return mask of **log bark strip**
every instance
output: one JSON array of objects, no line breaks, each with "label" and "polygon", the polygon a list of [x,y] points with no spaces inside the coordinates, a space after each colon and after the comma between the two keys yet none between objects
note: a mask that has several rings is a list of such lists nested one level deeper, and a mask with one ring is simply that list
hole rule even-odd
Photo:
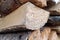
[{"label": "log bark strip", "polygon": [[[21,27],[24,28],[28,29],[33,30],[39,29],[45,25],[45,22],[46,24],[49,17],[49,12],[37,7],[31,3],[29,2],[27,2],[27,3],[23,5],[17,9],[13,12],[8,15],[3,19],[1,24],[0,25],[0,31],[6,29],[11,29],[19,27],[18,28],[20,27],[21,29]],[[26,25],[24,26],[17,26],[19,25]]]},{"label": "log bark strip", "polygon": [[[9,34],[0,34],[0,40],[33,40],[37,39],[40,40],[40,30],[36,30],[32,32],[21,32],[23,33],[19,32],[21,33],[17,33],[13,34],[15,33]],[[37,35],[36,36],[36,34],[37,34]]]},{"label": "log bark strip", "polygon": [[60,13],[56,11],[50,11],[50,15],[53,16],[60,16]]},{"label": "log bark strip", "polygon": [[24,32],[20,33],[16,33],[4,34],[0,34],[0,40],[27,40],[29,35],[31,34],[27,32],[26,33]]},{"label": "log bark strip", "polygon": [[60,26],[60,16],[52,16],[50,17],[49,18],[49,19],[46,25],[55,26]]},{"label": "log bark strip", "polygon": [[26,0],[22,1],[24,0],[0,0],[0,11],[1,17],[3,17],[7,15],[18,8],[19,7],[23,4],[27,2]]}]

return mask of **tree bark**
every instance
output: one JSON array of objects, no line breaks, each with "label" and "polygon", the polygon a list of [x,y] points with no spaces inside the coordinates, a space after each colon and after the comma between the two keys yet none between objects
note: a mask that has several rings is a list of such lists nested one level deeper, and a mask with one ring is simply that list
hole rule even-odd
[{"label": "tree bark", "polygon": [[13,11],[20,7],[21,5],[27,2],[26,0],[22,1],[24,0],[1,0],[0,3],[0,14],[1,16],[0,17],[4,17],[9,14]]},{"label": "tree bark", "polygon": [[50,16],[46,25],[53,26],[60,26],[60,16]]},{"label": "tree bark", "polygon": [[[40,30],[36,30],[32,32],[23,32],[17,33],[5,34],[0,34],[0,40],[33,40],[37,39],[40,40]],[[36,34],[37,34],[37,35],[36,36]]]}]

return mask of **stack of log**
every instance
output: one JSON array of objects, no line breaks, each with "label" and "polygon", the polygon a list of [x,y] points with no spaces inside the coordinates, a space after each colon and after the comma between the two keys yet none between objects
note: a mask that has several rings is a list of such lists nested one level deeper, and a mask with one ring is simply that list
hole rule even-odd
[{"label": "stack of log", "polygon": [[59,0],[55,1],[57,0],[0,0],[0,40],[60,40],[59,38],[60,32],[60,1]]}]

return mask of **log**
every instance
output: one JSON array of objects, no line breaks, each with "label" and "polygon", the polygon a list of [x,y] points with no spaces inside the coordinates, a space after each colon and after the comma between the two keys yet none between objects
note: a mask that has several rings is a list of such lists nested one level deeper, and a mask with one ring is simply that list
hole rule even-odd
[{"label": "log", "polygon": [[60,13],[56,11],[50,11],[50,15],[53,16],[60,16]]},{"label": "log", "polygon": [[40,30],[35,30],[37,31],[32,32],[31,36],[30,34],[28,40],[42,40],[42,39],[41,35]]},{"label": "log", "polygon": [[0,17],[4,17],[9,14],[13,11],[15,10],[23,4],[27,2],[26,0],[22,1],[24,0],[1,0],[0,3],[0,14],[1,16]]},{"label": "log", "polygon": [[49,27],[52,31],[56,31],[59,35],[60,33],[60,26],[45,26],[43,27]]},{"label": "log", "polygon": [[46,29],[45,27],[41,33],[42,40],[48,40],[49,34],[50,36],[51,29],[48,27],[46,27]]},{"label": "log", "polygon": [[46,10],[47,10],[56,5],[60,2],[60,0],[47,0],[47,6],[43,8]]},{"label": "log", "polygon": [[[40,30],[36,30],[32,32],[24,32],[16,33],[4,34],[0,34],[0,40],[33,40],[37,39],[40,40]],[[36,36],[36,34],[37,34],[37,35]]]},{"label": "log", "polygon": [[59,40],[60,40],[60,34],[59,36]]},{"label": "log", "polygon": [[37,6],[39,7],[43,7],[47,6],[47,0],[28,0]]},{"label": "log", "polygon": [[[13,1],[9,0],[4,0],[6,1],[1,0],[0,3],[0,14],[1,16],[0,17],[4,17],[12,12],[18,8],[22,5],[29,1],[36,5],[36,6],[43,7],[47,6],[47,1],[45,0],[39,0],[41,1],[37,0],[11,0]],[[12,4],[12,5],[11,6],[11,4]]]},{"label": "log", "polygon": [[[19,28],[24,28],[28,29],[33,30],[39,29],[45,25],[45,22],[46,24],[49,17],[49,12],[37,7],[31,3],[29,2],[26,3],[17,9],[13,12],[8,15],[3,19],[1,24],[0,25],[0,31],[8,29],[10,30],[11,29]],[[21,26],[22,25],[24,26]],[[22,30],[23,30],[24,29],[22,29]]]},{"label": "log", "polygon": [[47,10],[49,10],[51,15],[55,15],[56,17],[56,15],[60,16],[60,1],[58,4],[54,6],[49,9]]},{"label": "log", "polygon": [[50,35],[48,40],[58,40],[58,37],[56,32],[54,31],[53,30],[50,34]]},{"label": "log", "polygon": [[29,33],[25,32],[27,33],[24,32],[22,33],[14,33],[4,34],[0,34],[0,40],[27,40],[28,38]]},{"label": "log", "polygon": [[30,0],[19,0],[20,3],[23,4],[29,1]]},{"label": "log", "polygon": [[60,34],[60,26],[53,26],[55,27],[51,27],[51,29],[56,31],[56,32]]},{"label": "log", "polygon": [[51,26],[60,26],[60,16],[51,16],[51,18],[50,16],[46,25]]}]

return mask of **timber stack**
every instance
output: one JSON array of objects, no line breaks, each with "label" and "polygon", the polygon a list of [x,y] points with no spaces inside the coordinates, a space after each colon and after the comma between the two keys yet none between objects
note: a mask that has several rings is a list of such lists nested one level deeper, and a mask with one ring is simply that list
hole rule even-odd
[{"label": "timber stack", "polygon": [[0,0],[0,40],[60,40],[60,36],[59,38],[60,32],[60,0]]}]

